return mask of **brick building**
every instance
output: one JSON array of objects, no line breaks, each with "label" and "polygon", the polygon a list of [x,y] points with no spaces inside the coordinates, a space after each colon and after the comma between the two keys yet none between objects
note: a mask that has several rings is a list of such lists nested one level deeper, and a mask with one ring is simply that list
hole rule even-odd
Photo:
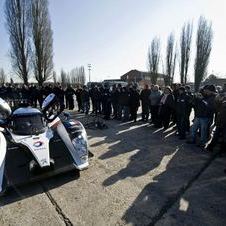
[{"label": "brick building", "polygon": [[[136,70],[132,70],[121,76],[121,80],[127,82],[129,84],[133,83],[137,83],[142,86],[142,85],[147,84],[151,85],[151,76],[150,72],[145,72]],[[157,84],[162,86],[163,84],[164,86],[164,75],[162,74],[158,74],[158,77]]]}]

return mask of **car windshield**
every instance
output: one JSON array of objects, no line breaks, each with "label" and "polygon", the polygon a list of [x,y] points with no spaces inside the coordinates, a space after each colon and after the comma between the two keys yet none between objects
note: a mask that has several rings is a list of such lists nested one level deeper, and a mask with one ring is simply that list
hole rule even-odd
[{"label": "car windshield", "polygon": [[41,115],[39,114],[35,114],[37,115],[31,115],[15,116],[12,122],[12,130],[14,134],[21,135],[33,135],[43,133],[45,130],[45,128],[43,120]]}]

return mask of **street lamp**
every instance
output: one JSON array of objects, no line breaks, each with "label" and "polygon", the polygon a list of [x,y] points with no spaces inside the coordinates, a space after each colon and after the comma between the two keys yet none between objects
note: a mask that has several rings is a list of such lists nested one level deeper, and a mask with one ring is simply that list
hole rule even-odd
[{"label": "street lamp", "polygon": [[88,64],[89,76],[89,83],[91,81],[90,76],[91,78],[91,64]]}]

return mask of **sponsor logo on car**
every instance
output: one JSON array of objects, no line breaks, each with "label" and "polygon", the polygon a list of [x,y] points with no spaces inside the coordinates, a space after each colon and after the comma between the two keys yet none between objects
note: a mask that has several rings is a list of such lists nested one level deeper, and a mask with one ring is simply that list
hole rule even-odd
[{"label": "sponsor logo on car", "polygon": [[43,142],[41,141],[37,141],[32,145],[37,148],[42,146],[43,144]]}]

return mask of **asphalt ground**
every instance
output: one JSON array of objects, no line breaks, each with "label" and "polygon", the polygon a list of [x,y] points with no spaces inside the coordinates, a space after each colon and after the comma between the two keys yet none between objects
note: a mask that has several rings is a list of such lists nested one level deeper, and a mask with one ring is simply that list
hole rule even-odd
[{"label": "asphalt ground", "polygon": [[[0,197],[0,225],[95,225],[99,226],[112,225],[212,225],[222,226],[226,225],[226,175],[223,171],[226,167],[226,155],[219,156],[215,153],[209,153],[193,145],[187,144],[183,141],[178,140],[172,127],[165,131],[154,128],[147,123],[134,122],[122,123],[113,120],[107,122],[108,128],[103,130],[91,128],[87,130],[90,150],[94,155],[90,160],[90,167],[79,174],[74,171],[68,173],[10,190],[6,197]],[[81,119],[85,124],[93,122],[93,117]],[[75,117],[80,118],[80,114]]]}]

